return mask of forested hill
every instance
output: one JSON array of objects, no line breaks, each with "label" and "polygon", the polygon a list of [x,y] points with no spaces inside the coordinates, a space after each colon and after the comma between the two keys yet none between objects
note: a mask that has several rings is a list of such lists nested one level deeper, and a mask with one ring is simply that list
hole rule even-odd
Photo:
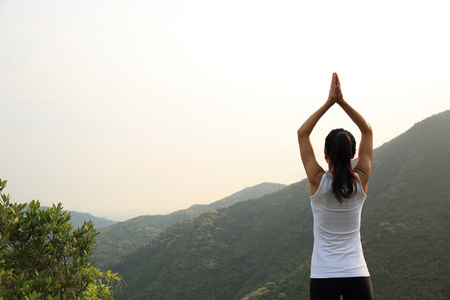
[{"label": "forested hill", "polygon": [[[312,216],[309,201],[309,189],[307,181],[303,180],[279,191],[260,198],[239,203],[224,209],[210,211],[196,218],[176,224],[153,239],[150,243],[109,266],[115,272],[119,272],[127,283],[120,292],[114,295],[118,299],[308,299],[309,272],[312,247]],[[363,209],[362,224],[362,240],[365,254],[372,278],[375,299],[383,300],[400,299],[447,299],[450,292],[448,277],[450,273],[450,184],[450,110],[416,124],[408,131],[377,149],[374,153],[373,168],[369,186],[368,198]]]},{"label": "forested hill", "polygon": [[269,183],[265,182],[251,187],[246,188],[227,197],[209,204],[202,205],[198,204],[192,206],[187,209],[179,210],[167,215],[147,215],[134,218],[102,229],[97,237],[96,250],[92,257],[97,267],[102,267],[107,263],[122,256],[133,252],[139,247],[144,245],[149,242],[152,238],[171,226],[179,222],[196,217],[205,212],[211,209],[223,208],[242,201],[260,197],[264,195],[278,190],[286,186],[285,184]]}]

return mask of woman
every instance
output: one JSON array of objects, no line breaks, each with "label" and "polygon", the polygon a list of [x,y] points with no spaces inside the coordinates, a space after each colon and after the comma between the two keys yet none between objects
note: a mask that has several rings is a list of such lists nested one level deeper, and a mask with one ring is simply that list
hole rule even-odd
[{"label": "woman", "polygon": [[[373,153],[373,139],[371,127],[360,114],[343,99],[338,76],[335,72],[332,77],[328,101],[307,119],[297,132],[301,157],[310,185],[311,204],[314,220],[314,244],[311,265],[310,296],[311,300],[322,299],[340,299],[341,294],[346,300],[356,299],[360,300],[373,299],[370,277],[363,254],[360,238],[360,230],[361,210],[366,197]],[[361,130],[361,138],[357,163],[353,168],[350,160],[355,156],[356,144],[355,140],[349,131],[341,129],[332,130],[325,140],[325,159],[328,164],[328,173],[323,169],[316,160],[310,139],[310,135],[317,122],[334,104],[338,104]]]}]

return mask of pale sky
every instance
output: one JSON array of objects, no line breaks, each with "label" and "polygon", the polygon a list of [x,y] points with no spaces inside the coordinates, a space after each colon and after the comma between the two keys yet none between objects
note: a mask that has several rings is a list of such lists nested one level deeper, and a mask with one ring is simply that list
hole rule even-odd
[{"label": "pale sky", "polygon": [[[206,1],[136,0],[118,1],[41,0],[19,1],[0,0],[0,178],[8,180],[6,191],[17,202],[40,200],[42,206],[62,202],[65,209],[85,212],[119,221],[146,214],[167,213],[196,204],[212,203],[244,188],[264,182],[291,184],[306,178],[298,151],[296,131],[306,118],[326,101],[332,72],[339,72],[344,97],[373,125],[375,148],[394,138],[425,118],[450,108],[450,55],[448,1]],[[312,137],[317,156],[323,164],[323,141],[329,130],[338,127],[348,128],[359,139],[358,130],[336,105],[319,122]]]}]

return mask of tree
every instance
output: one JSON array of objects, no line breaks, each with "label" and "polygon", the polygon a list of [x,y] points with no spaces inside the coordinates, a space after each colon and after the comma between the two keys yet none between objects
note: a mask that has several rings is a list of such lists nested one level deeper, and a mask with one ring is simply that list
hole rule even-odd
[{"label": "tree", "polygon": [[62,204],[54,205],[48,209],[40,209],[40,202],[34,200],[27,204],[11,203],[10,196],[1,193],[7,182],[0,180],[0,299],[111,299],[112,287],[121,285],[123,281],[120,275],[111,273],[110,270],[104,273],[94,267],[90,262],[90,257],[94,249],[95,237],[99,233],[95,230],[91,221],[85,223],[77,229],[70,223],[70,214],[62,210]]}]

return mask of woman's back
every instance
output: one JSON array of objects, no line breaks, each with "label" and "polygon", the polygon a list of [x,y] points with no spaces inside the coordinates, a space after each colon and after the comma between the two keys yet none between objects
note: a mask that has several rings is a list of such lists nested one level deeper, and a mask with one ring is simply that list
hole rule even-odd
[{"label": "woman's back", "polygon": [[360,232],[361,212],[366,196],[359,181],[356,185],[357,191],[354,197],[346,199],[340,204],[331,192],[331,187],[333,179],[333,175],[327,172],[323,174],[318,190],[311,198],[311,203],[314,219],[314,245],[311,266],[311,278],[361,277],[366,276],[370,276],[363,255],[360,239]]}]

